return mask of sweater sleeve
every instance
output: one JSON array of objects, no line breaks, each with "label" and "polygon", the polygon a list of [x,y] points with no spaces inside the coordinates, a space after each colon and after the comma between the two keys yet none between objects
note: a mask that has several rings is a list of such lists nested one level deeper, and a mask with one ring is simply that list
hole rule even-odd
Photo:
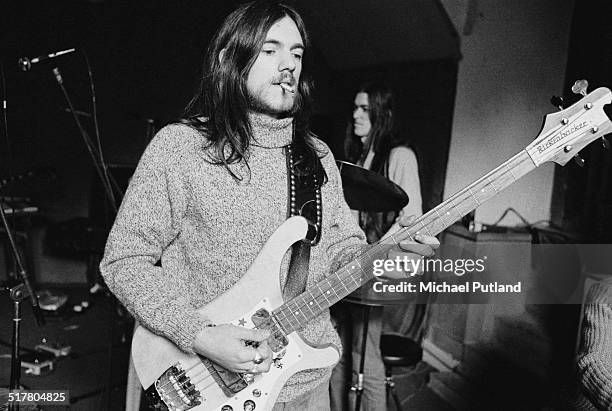
[{"label": "sweater sleeve", "polygon": [[189,298],[186,282],[177,277],[185,274],[171,272],[158,265],[163,252],[169,244],[177,238],[183,217],[187,208],[187,198],[182,179],[176,168],[180,161],[180,153],[186,144],[182,136],[187,130],[181,126],[171,126],[163,129],[157,134],[145,151],[133,176],[107,241],[105,253],[100,265],[100,270],[109,288],[141,324],[153,332],[169,339],[185,352],[193,353],[192,347],[196,335],[208,322],[199,315]]},{"label": "sweater sleeve", "polygon": [[347,204],[344,195],[340,173],[331,150],[327,149],[328,154],[321,159],[328,176],[328,181],[330,193],[329,210],[331,221],[328,232],[323,234],[327,237],[326,243],[328,244],[327,253],[331,262],[330,271],[332,273],[347,264],[360,254],[368,247],[366,241],[364,233],[358,225]]},{"label": "sweater sleeve", "polygon": [[389,157],[389,167],[388,174],[390,180],[397,184],[405,191],[409,198],[409,202],[403,209],[404,214],[418,217],[422,215],[422,202],[420,181],[417,158],[413,150],[403,146],[399,146],[392,150]]},{"label": "sweater sleeve", "polygon": [[612,409],[612,282],[604,282],[593,285],[589,291],[585,308],[583,327],[581,337],[581,343],[577,361],[579,373],[580,385],[585,396],[599,409]]}]

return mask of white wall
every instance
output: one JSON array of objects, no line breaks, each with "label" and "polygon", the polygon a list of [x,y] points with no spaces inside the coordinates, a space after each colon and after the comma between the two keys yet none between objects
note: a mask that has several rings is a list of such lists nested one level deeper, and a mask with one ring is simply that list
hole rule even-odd
[{"label": "white wall", "polygon": [[[549,102],[551,95],[560,95],[563,89],[574,0],[479,0],[442,0],[461,37],[461,50],[463,57],[459,64],[457,91],[445,191],[445,199],[492,169],[528,145],[538,134],[544,115],[556,110]],[[549,218],[554,169],[552,164],[546,164],[476,210],[476,220],[491,224],[509,207],[513,207],[530,222]],[[471,33],[464,33],[470,3],[478,7]],[[514,217],[503,220],[502,224],[515,224],[519,221]]]}]

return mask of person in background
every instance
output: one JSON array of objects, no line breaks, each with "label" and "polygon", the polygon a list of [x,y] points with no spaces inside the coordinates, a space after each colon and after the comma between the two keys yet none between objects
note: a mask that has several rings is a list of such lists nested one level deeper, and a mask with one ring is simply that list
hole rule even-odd
[{"label": "person in background", "polygon": [[344,145],[346,159],[367,169],[381,174],[401,187],[409,197],[409,203],[401,210],[395,210],[383,213],[359,212],[359,224],[365,231],[369,243],[373,243],[383,237],[400,213],[405,215],[419,217],[422,213],[422,201],[417,157],[414,151],[409,145],[406,138],[397,135],[396,124],[394,117],[394,97],[390,88],[384,84],[374,82],[363,84],[355,95],[352,120],[348,125]]},{"label": "person in background", "polygon": [[595,284],[590,288],[586,298],[583,325],[581,333],[581,340],[577,358],[578,377],[580,390],[584,401],[577,408],[584,410],[598,409],[603,410],[612,410],[612,278]]},{"label": "person in background", "polygon": [[[419,217],[422,213],[422,202],[417,157],[404,138],[398,135],[395,128],[394,99],[391,89],[383,83],[371,82],[360,86],[354,98],[352,121],[348,123],[344,146],[346,160],[381,174],[401,187],[408,194],[409,202],[402,210],[394,210],[386,212],[377,212],[353,211],[366,235],[368,243],[374,243],[386,234],[399,215]],[[356,380],[360,363],[363,325],[363,307],[354,304],[342,303],[332,308],[332,316],[345,346],[343,358],[332,374],[332,409],[340,411],[350,407],[347,393],[348,375],[352,373],[352,381]],[[386,411],[385,373],[380,351],[380,339],[383,327],[383,307],[371,307],[366,350],[363,397],[362,398],[363,409],[367,411]],[[390,315],[401,323],[407,315],[407,307],[401,306],[391,308]]]}]

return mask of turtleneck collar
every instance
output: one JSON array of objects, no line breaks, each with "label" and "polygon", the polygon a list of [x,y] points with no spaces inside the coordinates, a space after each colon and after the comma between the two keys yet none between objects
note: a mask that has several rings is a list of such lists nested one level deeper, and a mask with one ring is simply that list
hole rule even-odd
[{"label": "turtleneck collar", "polygon": [[275,119],[265,115],[257,113],[249,113],[249,118],[253,134],[253,145],[269,148],[278,148],[286,146],[290,144],[292,140],[292,128],[293,118],[289,117],[280,119]]}]

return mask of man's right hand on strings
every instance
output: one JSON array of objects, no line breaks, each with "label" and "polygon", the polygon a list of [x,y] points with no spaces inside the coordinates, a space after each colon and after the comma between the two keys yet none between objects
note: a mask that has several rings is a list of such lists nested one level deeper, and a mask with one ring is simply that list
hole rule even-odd
[{"label": "man's right hand on strings", "polygon": [[[272,359],[272,352],[266,340],[271,336],[269,330],[250,329],[229,324],[223,324],[213,327],[206,327],[196,337],[193,347],[195,351],[231,371],[239,373],[263,373],[269,371]],[[247,341],[255,342],[255,345],[246,345]]]}]

